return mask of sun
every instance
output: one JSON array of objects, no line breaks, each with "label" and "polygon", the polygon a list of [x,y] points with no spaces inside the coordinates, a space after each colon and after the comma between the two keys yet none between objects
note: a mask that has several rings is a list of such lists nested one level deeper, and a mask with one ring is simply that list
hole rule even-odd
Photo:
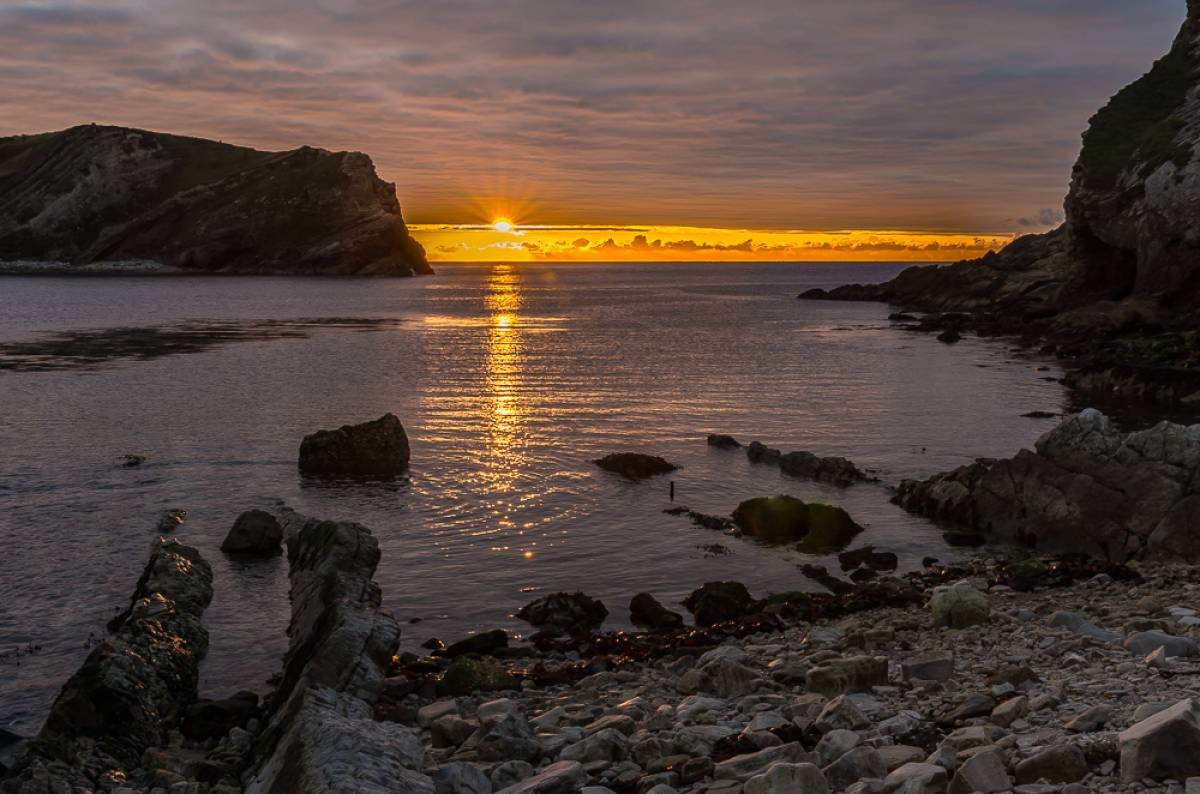
[{"label": "sun", "polygon": [[513,231],[515,227],[512,221],[506,218],[499,218],[493,221],[492,226],[496,231],[505,233]]}]

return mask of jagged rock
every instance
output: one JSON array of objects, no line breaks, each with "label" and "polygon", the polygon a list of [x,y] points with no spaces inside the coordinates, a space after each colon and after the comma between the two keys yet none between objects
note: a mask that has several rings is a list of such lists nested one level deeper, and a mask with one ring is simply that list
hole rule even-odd
[{"label": "jagged rock", "polygon": [[739,755],[720,762],[715,765],[713,775],[716,780],[729,780],[746,781],[769,770],[776,763],[811,763],[813,759],[797,741],[781,745],[767,748],[756,752]]},{"label": "jagged rock", "polygon": [[930,603],[934,626],[945,626],[951,628],[964,628],[984,623],[988,620],[990,609],[987,597],[965,580],[952,584],[935,587]]},{"label": "jagged rock", "polygon": [[581,740],[564,748],[559,755],[559,760],[567,760],[585,763],[600,761],[621,762],[629,755],[629,742],[625,734],[614,728],[605,728],[585,737]]},{"label": "jagged rock", "polygon": [[1200,560],[1200,427],[1163,422],[1150,429],[1123,434],[1102,413],[1090,408],[1060,424],[1037,441],[1034,451],[1023,450],[1011,459],[977,463],[925,481],[902,483],[897,501],[907,509],[942,520],[952,521],[992,539],[1031,546],[1043,551],[1086,554],[1119,563],[1134,558]]},{"label": "jagged rock", "polygon": [[854,731],[870,726],[870,721],[855,704],[852,700],[843,695],[839,695],[826,703],[813,723],[814,729],[819,733],[824,734],[837,729]]},{"label": "jagged rock", "polygon": [[753,463],[773,463],[777,464],[783,454],[777,449],[768,447],[757,441],[753,441],[746,447],[746,452],[748,460]]},{"label": "jagged rock", "polygon": [[1128,783],[1148,778],[1159,780],[1170,778],[1181,780],[1193,775],[1200,775],[1200,708],[1194,700],[1188,699],[1179,702],[1128,728],[1119,735],[1120,769],[1121,780]]},{"label": "jagged rock", "polygon": [[780,495],[771,497],[760,497],[741,502],[733,513],[734,522],[747,534],[769,543],[794,542],[798,550],[810,553],[825,553],[846,547],[862,530],[842,508],[814,503],[806,503],[792,496]]},{"label": "jagged rock", "polygon": [[823,735],[818,742],[813,751],[818,757],[820,764],[827,765],[832,763],[855,747],[861,744],[861,739],[857,733],[843,729],[835,729]]},{"label": "jagged rock", "polygon": [[342,790],[434,793],[434,783],[419,771],[424,765],[424,751],[418,734],[396,723],[375,721],[371,709],[399,643],[399,626],[389,612],[381,608],[381,593],[373,577],[380,555],[377,541],[366,528],[354,523],[313,520],[289,513],[285,527],[291,583],[291,620],[288,628],[289,644],[282,676],[272,697],[266,728],[255,745],[242,781],[248,794],[281,794],[288,791]]},{"label": "jagged rock", "polygon": [[542,751],[527,720],[521,714],[509,712],[496,719],[487,722],[481,726],[472,740],[480,759],[486,761],[498,761],[515,760],[536,761],[540,756]]},{"label": "jagged rock", "polygon": [[614,453],[593,461],[596,465],[605,470],[633,480],[642,479],[675,471],[678,467],[660,457],[638,453]]},{"label": "jagged rock", "polygon": [[59,693],[42,728],[15,764],[4,790],[21,791],[26,784],[45,791],[91,790],[140,766],[143,753],[150,747],[167,743],[169,731],[175,727],[196,695],[200,662],[208,648],[208,635],[200,619],[213,596],[211,567],[196,550],[174,538],[157,538],[128,608],[109,623],[110,635],[94,648]]},{"label": "jagged rock", "polygon": [[332,477],[395,477],[408,468],[410,454],[408,439],[400,420],[389,412],[379,419],[355,425],[346,425],[336,430],[322,430],[303,438],[299,454],[299,468],[303,474]]},{"label": "jagged rock", "polygon": [[1088,773],[1089,767],[1083,751],[1077,746],[1064,744],[1045,749],[1018,763],[1015,769],[1015,777],[1018,784],[1037,783],[1040,779],[1050,783],[1067,784],[1082,780]]},{"label": "jagged rock", "polygon": [[280,553],[284,534],[282,526],[273,514],[260,510],[250,510],[239,515],[220,547],[223,552],[235,554],[260,555],[271,555]]},{"label": "jagged rock", "polygon": [[695,590],[685,599],[684,605],[693,615],[697,626],[708,626],[742,617],[756,611],[758,603],[750,595],[744,585],[738,582],[708,582]]},{"label": "jagged rock", "polygon": [[741,447],[741,444],[732,436],[721,434],[711,434],[707,436],[707,443],[708,445],[724,449],[733,449]]},{"label": "jagged rock", "polygon": [[171,267],[220,272],[408,275],[431,272],[422,247],[408,234],[392,184],[379,180],[370,157],[360,153],[332,152],[306,147],[283,153],[257,151],[218,142],[126,128],[86,125],[51,133],[0,138],[0,260],[50,260],[79,265],[101,261],[152,260]]},{"label": "jagged rock", "polygon": [[866,479],[866,475],[847,459],[842,457],[821,457],[807,451],[797,451],[784,454],[779,461],[780,469],[786,474],[831,483],[838,486],[845,487]]},{"label": "jagged rock", "polygon": [[502,629],[494,629],[494,630],[478,633],[451,644],[444,650],[444,655],[451,658],[469,654],[489,655],[497,650],[508,647],[508,634]]},{"label": "jagged rock", "polygon": [[684,622],[682,615],[666,608],[649,593],[637,593],[630,601],[630,612],[631,622],[638,626],[657,631],[666,631],[682,627]]},{"label": "jagged rock", "polygon": [[882,779],[888,774],[883,761],[876,749],[868,746],[859,746],[850,750],[835,761],[821,769],[832,790],[839,791],[864,778]]},{"label": "jagged rock", "polygon": [[821,772],[814,764],[802,763],[797,764],[780,762],[773,764],[765,773],[749,778],[742,788],[743,794],[829,794],[831,788]]},{"label": "jagged rock", "polygon": [[587,779],[582,765],[574,761],[560,761],[548,766],[537,774],[501,790],[496,794],[575,794]]},{"label": "jagged rock", "polygon": [[600,626],[608,614],[606,607],[599,601],[581,592],[569,593],[559,592],[549,594],[522,607],[516,613],[517,617],[540,629],[572,636],[584,636]]}]

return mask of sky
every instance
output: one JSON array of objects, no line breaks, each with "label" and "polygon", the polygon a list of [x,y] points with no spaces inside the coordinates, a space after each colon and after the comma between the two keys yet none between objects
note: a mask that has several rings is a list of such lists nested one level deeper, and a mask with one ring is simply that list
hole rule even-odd
[{"label": "sky", "polygon": [[[90,122],[137,126],[275,150],[307,145],[368,152],[383,178],[396,183],[405,216],[434,259],[729,258],[938,260],[980,253],[1018,235],[1056,226],[1082,130],[1093,111],[1165,53],[1186,12],[1184,0],[564,0],[91,0],[0,0],[0,135],[47,131]],[[495,230],[499,218],[516,228]]]}]

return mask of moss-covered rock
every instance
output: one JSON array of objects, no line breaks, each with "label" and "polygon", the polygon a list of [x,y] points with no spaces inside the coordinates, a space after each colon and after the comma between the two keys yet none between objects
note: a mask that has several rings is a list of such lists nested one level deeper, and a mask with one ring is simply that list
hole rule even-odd
[{"label": "moss-covered rock", "polygon": [[768,543],[785,543],[796,542],[798,549],[807,553],[820,554],[845,548],[862,529],[843,508],[816,503],[806,503],[798,498],[786,495],[753,498],[742,502],[733,513],[734,521],[746,534]]},{"label": "moss-covered rock", "polygon": [[517,689],[519,685],[516,679],[504,668],[494,664],[467,657],[458,657],[450,664],[441,683],[441,688],[446,695],[461,696],[477,692],[494,692]]}]

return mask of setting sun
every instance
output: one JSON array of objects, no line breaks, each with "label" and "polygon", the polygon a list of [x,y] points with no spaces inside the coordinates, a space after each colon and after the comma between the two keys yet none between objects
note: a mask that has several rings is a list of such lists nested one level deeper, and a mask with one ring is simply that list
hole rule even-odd
[{"label": "setting sun", "polygon": [[503,218],[494,220],[493,227],[496,231],[508,233],[514,229],[514,225],[510,220]]}]

